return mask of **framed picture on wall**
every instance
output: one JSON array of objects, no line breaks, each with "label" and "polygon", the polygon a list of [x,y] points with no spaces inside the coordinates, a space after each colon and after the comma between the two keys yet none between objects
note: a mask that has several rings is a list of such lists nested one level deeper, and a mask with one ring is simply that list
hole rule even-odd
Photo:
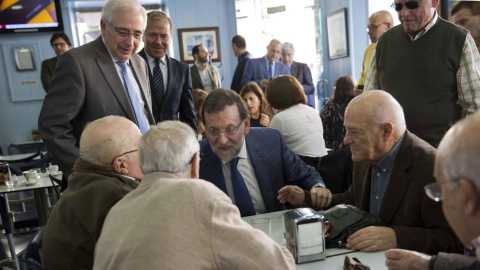
[{"label": "framed picture on wall", "polygon": [[204,45],[207,49],[210,55],[211,61],[216,62],[221,61],[221,56],[219,38],[219,27],[210,27],[208,28],[192,28],[178,29],[179,42],[180,48],[181,61],[185,63],[194,63],[194,58],[191,52],[194,46],[199,45]]},{"label": "framed picture on wall", "polygon": [[346,8],[344,8],[330,13],[326,15],[327,27],[327,34],[329,54],[329,59],[334,59],[348,56],[348,36],[347,29],[346,12]]}]

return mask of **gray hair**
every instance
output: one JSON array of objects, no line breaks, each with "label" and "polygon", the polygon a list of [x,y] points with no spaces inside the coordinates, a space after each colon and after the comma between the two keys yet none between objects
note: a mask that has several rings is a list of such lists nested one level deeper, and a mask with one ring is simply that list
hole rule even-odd
[{"label": "gray hair", "polygon": [[122,12],[141,11],[142,16],[143,20],[143,28],[144,30],[146,25],[147,19],[146,12],[145,8],[140,5],[136,0],[107,0],[102,10],[101,19],[106,23],[112,23],[113,16],[114,12],[118,12],[118,11]]},{"label": "gray hair", "polygon": [[371,114],[371,121],[379,126],[385,122],[389,122],[393,124],[394,130],[394,135],[397,139],[402,136],[406,129],[406,124],[403,109],[396,99],[390,94],[382,90],[371,90],[373,91],[368,91],[359,96],[355,98],[350,102],[349,106],[357,103],[361,103],[361,106],[365,107],[365,112]]},{"label": "gray hair", "polygon": [[132,139],[136,133],[139,139],[141,133],[136,125],[126,118],[118,116],[106,116],[87,124],[82,134],[80,141],[80,157],[86,161],[98,165],[109,168],[113,159],[124,152],[133,150],[131,145],[135,143]]},{"label": "gray hair", "polygon": [[478,140],[478,134],[480,134],[480,114],[477,113],[469,116],[455,124],[446,134],[439,145],[436,157],[437,160],[436,165],[441,165],[442,172],[448,181],[455,181],[461,178],[471,181],[476,186],[477,192],[480,192],[480,161],[479,157],[480,151],[480,144]]},{"label": "gray hair", "polygon": [[147,14],[147,25],[152,22],[156,21],[160,21],[167,20],[170,26],[170,33],[172,36],[173,32],[173,27],[171,19],[166,15],[166,13],[159,11],[152,11]]},{"label": "gray hair", "polygon": [[186,171],[194,156],[200,149],[196,135],[192,128],[186,124],[179,121],[163,121],[155,126],[151,126],[150,130],[141,138],[140,142],[139,153],[141,168],[145,174],[156,172],[181,173]]},{"label": "gray hair", "polygon": [[292,54],[296,53],[295,52],[295,48],[293,44],[289,42],[285,42],[284,44],[283,42],[283,49],[286,50],[291,50]]}]

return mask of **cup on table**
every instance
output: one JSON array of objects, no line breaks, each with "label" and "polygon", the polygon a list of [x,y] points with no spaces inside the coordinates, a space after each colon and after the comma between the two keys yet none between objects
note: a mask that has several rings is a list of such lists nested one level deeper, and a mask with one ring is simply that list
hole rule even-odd
[{"label": "cup on table", "polygon": [[57,174],[59,169],[58,165],[51,165],[48,167],[50,174]]},{"label": "cup on table", "polygon": [[271,237],[271,219],[269,218],[255,218],[250,221],[253,228],[257,229],[262,231],[270,237]]},{"label": "cup on table", "polygon": [[11,175],[9,179],[10,180],[8,180],[4,183],[9,187],[13,187],[17,185],[17,176],[15,175]]},{"label": "cup on table", "polygon": [[23,174],[27,181],[28,182],[34,182],[40,179],[40,174],[35,170],[30,170],[28,171],[24,171]]}]

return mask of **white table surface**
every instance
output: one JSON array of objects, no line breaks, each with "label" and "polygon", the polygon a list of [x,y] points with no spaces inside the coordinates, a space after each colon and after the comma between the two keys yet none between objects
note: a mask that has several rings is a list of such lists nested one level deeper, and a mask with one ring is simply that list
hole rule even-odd
[{"label": "white table surface", "polygon": [[[349,256],[352,262],[352,258],[355,257],[368,266],[373,270],[378,270],[387,269],[385,262],[384,251],[374,252],[361,252],[348,249],[331,248],[326,250],[327,259],[323,260],[301,264],[297,264],[297,269],[304,270],[312,270],[329,269],[327,270],[343,269],[345,255]],[[266,217],[271,219],[271,238],[281,245],[285,246],[283,213],[287,211],[281,211],[241,218],[249,223],[255,218]]]},{"label": "white table surface", "polygon": [[[21,160],[32,156],[38,153],[25,153],[27,154],[23,154],[7,155],[0,155],[0,160],[3,161],[9,162]],[[44,152],[43,154],[45,154]]]}]

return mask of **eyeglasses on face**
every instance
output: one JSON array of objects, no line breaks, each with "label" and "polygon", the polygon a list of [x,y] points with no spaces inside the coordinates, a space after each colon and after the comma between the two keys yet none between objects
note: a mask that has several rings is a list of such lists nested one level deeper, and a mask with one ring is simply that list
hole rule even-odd
[{"label": "eyeglasses on face", "polygon": [[52,46],[52,47],[56,48],[54,47],[64,47],[68,44],[64,43],[53,43]]},{"label": "eyeglasses on face", "polygon": [[228,136],[232,136],[235,135],[243,122],[242,120],[237,126],[233,127],[228,127],[222,130],[218,129],[212,128],[207,129],[208,134],[212,137],[218,137],[220,134],[222,132]]},{"label": "eyeglasses on face", "polygon": [[143,32],[140,31],[130,32],[126,29],[122,28],[118,28],[114,26],[110,23],[108,23],[114,30],[118,36],[124,38],[128,38],[131,34],[135,39],[140,40],[141,40],[143,35]]},{"label": "eyeglasses on face", "polygon": [[138,149],[133,150],[129,151],[128,151],[121,154],[117,156],[112,160],[111,164],[113,165],[114,161],[118,158],[124,155],[138,151]]},{"label": "eyeglasses on face", "polygon": [[442,190],[441,186],[444,184],[455,184],[458,182],[454,181],[449,181],[441,183],[436,182],[428,184],[424,187],[425,192],[429,198],[437,202],[443,201],[442,200]]},{"label": "eyeglasses on face", "polygon": [[395,3],[395,2],[391,5],[392,9],[393,7],[397,12],[402,10],[404,6],[409,9],[417,9],[420,5],[420,3],[424,0],[421,0],[417,1],[411,1],[404,3],[406,4],[399,3]]},{"label": "eyeglasses on face", "polygon": [[380,25],[386,24],[388,23],[384,22],[376,25],[372,25],[368,26],[366,30],[368,31],[366,32],[371,31],[372,31],[372,32],[376,30],[377,30]]}]

